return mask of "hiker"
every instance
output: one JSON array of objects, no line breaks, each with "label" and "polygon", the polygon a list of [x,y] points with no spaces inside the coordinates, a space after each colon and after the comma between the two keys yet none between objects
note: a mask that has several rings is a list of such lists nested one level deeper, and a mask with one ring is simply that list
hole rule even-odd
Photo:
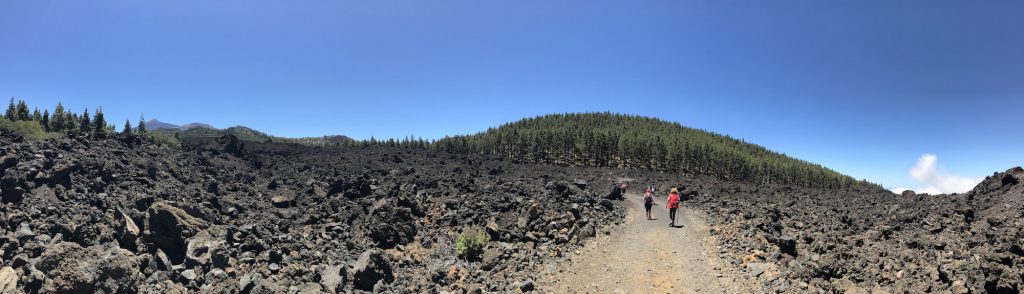
[{"label": "hiker", "polygon": [[680,201],[680,196],[678,191],[676,188],[672,188],[667,200],[668,204],[666,205],[669,210],[669,216],[671,221],[670,224],[671,227],[675,227],[675,223],[676,213],[679,207]]},{"label": "hiker", "polygon": [[620,186],[621,192],[623,195],[625,194],[628,187],[628,183],[624,181],[623,181]]},{"label": "hiker", "polygon": [[645,210],[646,210],[647,219],[652,221],[651,215],[651,211],[652,207],[655,203],[654,202],[654,197],[651,189],[647,189],[643,196]]},{"label": "hiker", "polygon": [[650,192],[652,193],[656,193],[656,186],[654,182],[651,182],[650,186],[649,187]]},{"label": "hiker", "polygon": [[610,181],[610,185],[611,189],[610,193],[608,197],[610,199],[623,199],[624,197],[622,189],[620,184],[613,181]]}]

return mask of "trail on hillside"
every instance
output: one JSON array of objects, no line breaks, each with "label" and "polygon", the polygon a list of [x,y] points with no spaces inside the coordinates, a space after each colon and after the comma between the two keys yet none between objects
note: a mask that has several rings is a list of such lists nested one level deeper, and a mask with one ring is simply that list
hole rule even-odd
[{"label": "trail on hillside", "polygon": [[547,288],[556,292],[585,293],[742,293],[735,284],[728,282],[721,271],[722,267],[713,244],[707,237],[707,229],[697,212],[683,206],[678,213],[675,227],[669,227],[668,210],[665,206],[665,199],[658,198],[652,210],[652,220],[646,219],[641,196],[636,194],[627,194],[625,204],[628,211],[625,224],[612,230],[605,236],[589,244],[556,273],[543,282]]}]

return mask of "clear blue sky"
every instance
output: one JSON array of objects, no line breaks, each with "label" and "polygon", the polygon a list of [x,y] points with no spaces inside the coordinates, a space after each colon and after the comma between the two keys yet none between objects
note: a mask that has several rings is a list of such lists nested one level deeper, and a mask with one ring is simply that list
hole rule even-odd
[{"label": "clear blue sky", "polygon": [[519,118],[556,112],[611,111],[652,116],[730,135],[892,187],[919,186],[907,173],[924,153],[938,155],[938,166],[951,174],[974,178],[1024,163],[1024,130],[1021,126],[1024,91],[1024,1],[354,1],[245,1],[0,1],[0,94],[51,107],[59,100],[76,111],[99,106],[120,126],[127,116],[135,120],[140,113],[172,123],[205,122],[218,127],[245,125],[281,136],[349,135],[355,138],[417,136],[430,138],[475,132]]}]

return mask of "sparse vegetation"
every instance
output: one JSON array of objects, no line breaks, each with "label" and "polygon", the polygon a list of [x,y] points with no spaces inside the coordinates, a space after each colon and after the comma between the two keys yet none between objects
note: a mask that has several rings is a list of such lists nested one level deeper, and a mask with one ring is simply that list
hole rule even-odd
[{"label": "sparse vegetation", "polygon": [[156,143],[163,146],[172,147],[181,147],[181,142],[179,138],[176,134],[171,134],[159,132],[151,132],[146,135],[151,137]]},{"label": "sparse vegetation", "polygon": [[0,118],[0,129],[12,131],[14,133],[30,140],[39,140],[61,136],[59,134],[46,132],[40,123],[35,121],[11,121],[5,118]]},{"label": "sparse vegetation", "polygon": [[457,238],[455,246],[456,255],[467,260],[479,260],[482,255],[487,244],[490,240],[489,235],[480,228],[471,228],[461,233]]}]

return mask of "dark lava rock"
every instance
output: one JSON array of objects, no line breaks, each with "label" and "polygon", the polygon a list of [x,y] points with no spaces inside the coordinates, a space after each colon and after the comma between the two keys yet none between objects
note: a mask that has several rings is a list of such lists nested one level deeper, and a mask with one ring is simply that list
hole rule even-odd
[{"label": "dark lava rock", "polygon": [[573,182],[573,184],[577,186],[580,189],[586,190],[588,183],[586,180],[580,179],[575,179]]},{"label": "dark lava rock", "polygon": [[[826,292],[872,289],[891,293],[926,292],[1016,293],[1020,289],[1024,258],[1024,223],[1018,221],[1024,208],[1024,186],[1017,181],[1024,177],[1024,169],[1014,168],[1002,173],[997,173],[987,178],[967,193],[948,195],[923,195],[908,191],[899,196],[879,188],[854,186],[829,190],[739,183],[699,177],[686,184],[702,187],[701,197],[686,204],[702,210],[721,248],[722,258],[746,265],[747,277],[765,286],[764,291],[774,291],[776,286],[806,284],[801,290],[815,289]],[[778,275],[765,275],[764,267],[778,269]],[[766,276],[774,281],[762,284]]]},{"label": "dark lava rock", "polygon": [[118,240],[122,246],[120,247],[133,251],[137,250],[137,245],[136,243],[141,234],[140,230],[131,217],[121,211],[117,212],[119,227],[117,228]]},{"label": "dark lava rock", "polygon": [[203,266],[212,265],[217,268],[223,268],[227,267],[228,259],[224,238],[215,236],[210,230],[204,230],[194,236],[188,240],[186,248],[186,264],[190,266]]},{"label": "dark lava rock", "polygon": [[276,195],[271,197],[271,202],[273,206],[280,208],[286,208],[292,205],[295,199],[295,197],[291,195]]},{"label": "dark lava rock", "polygon": [[414,217],[410,208],[404,207],[396,207],[389,202],[383,200],[374,205],[370,213],[367,232],[370,239],[374,241],[376,245],[382,248],[389,249],[401,244],[407,244],[412,241],[417,232]]},{"label": "dark lava rock", "polygon": [[230,154],[239,155],[243,152],[244,148],[244,143],[239,139],[236,136],[228,134],[230,135],[225,135],[217,139],[217,143],[222,144],[223,146],[223,151]]},{"label": "dark lava rock", "polygon": [[353,281],[355,288],[362,290],[371,291],[376,283],[382,280],[388,283],[392,282],[394,278],[391,264],[381,249],[370,249],[361,254],[359,258],[353,266]]},{"label": "dark lava rock", "polygon": [[26,180],[23,174],[14,168],[9,168],[3,172],[2,177],[0,177],[0,200],[4,203],[13,203],[20,202],[25,191],[25,190],[20,184]]},{"label": "dark lava rock", "polygon": [[92,246],[84,248],[74,243],[65,242],[57,244],[49,249],[40,256],[35,268],[47,275],[40,292],[57,293],[85,293],[100,292],[111,293],[134,292],[142,278],[133,254],[129,251],[119,248],[109,248],[101,246]]},{"label": "dark lava rock", "polygon": [[170,259],[172,263],[177,264],[183,262],[186,256],[186,239],[192,236],[207,226],[206,222],[167,202],[158,202],[149,208],[149,224],[146,234],[147,241],[152,243],[165,252]]},{"label": "dark lava rock", "polygon": [[328,293],[344,293],[344,286],[347,282],[346,280],[347,274],[345,271],[346,267],[339,265],[332,266],[327,266],[322,268],[319,272],[319,277],[320,283]]},{"label": "dark lava rock", "polygon": [[257,284],[262,278],[258,274],[244,274],[239,280],[238,284],[238,288],[241,293],[250,293]]},{"label": "dark lava rock", "polygon": [[[626,212],[621,204],[601,199],[604,195],[581,188],[574,179],[599,179],[610,170],[519,164],[481,156],[440,153],[434,151],[376,146],[364,148],[310,148],[294,144],[249,142],[233,137],[184,139],[180,149],[156,145],[152,138],[120,135],[109,138],[71,136],[41,141],[24,140],[0,129],[0,228],[0,286],[3,292],[46,293],[50,292],[177,293],[327,292],[346,293],[354,291],[433,292],[460,290],[454,283],[488,285],[487,291],[496,291],[513,276],[531,276],[559,258],[531,253],[540,246],[570,253],[595,232],[622,220]],[[486,267],[501,274],[481,274],[482,262],[457,260],[452,251],[459,233],[482,227],[492,236]],[[339,266],[348,263],[359,263],[357,267]]]},{"label": "dark lava rock", "polygon": [[36,237],[36,234],[32,230],[27,222],[26,223],[22,223],[19,227],[15,232],[15,238],[22,242],[25,242],[32,239]]},{"label": "dark lava rock", "polygon": [[529,279],[519,284],[519,290],[522,292],[531,292],[536,289],[535,288],[535,282],[531,279]]}]

